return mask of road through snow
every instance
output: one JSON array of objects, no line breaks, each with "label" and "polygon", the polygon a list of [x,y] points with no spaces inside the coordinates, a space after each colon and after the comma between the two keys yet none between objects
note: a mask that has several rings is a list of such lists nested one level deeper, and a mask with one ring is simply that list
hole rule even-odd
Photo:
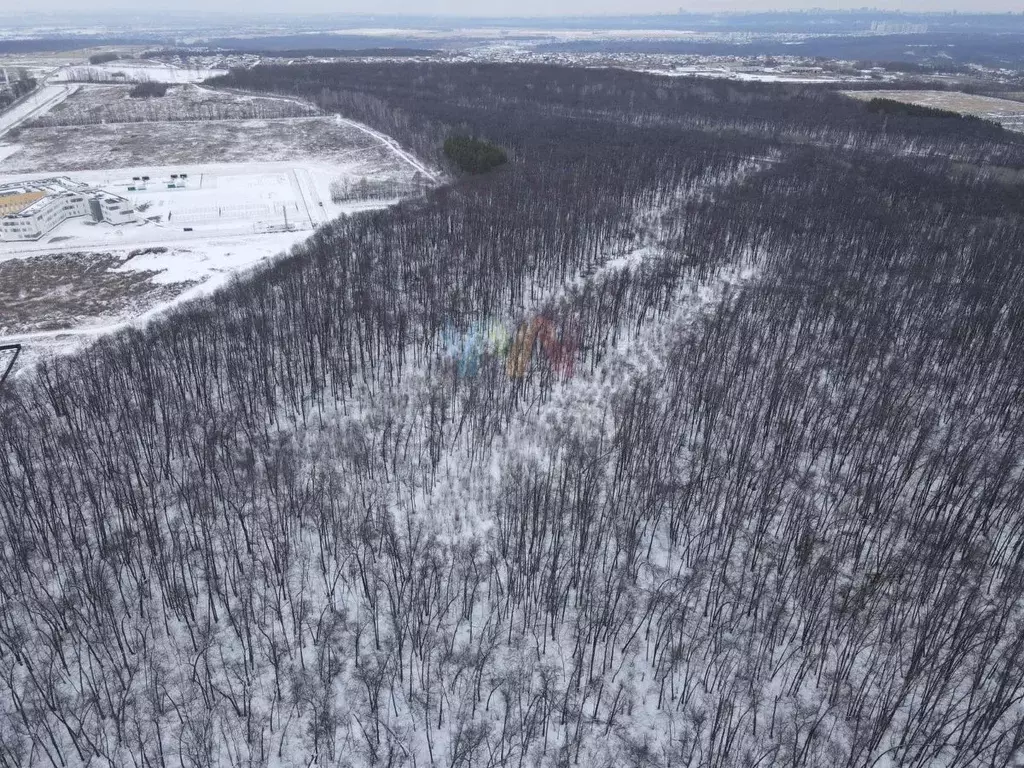
[{"label": "road through snow", "polygon": [[77,90],[78,86],[74,85],[45,85],[31,94],[21,102],[0,115],[0,138],[13,129],[39,115],[47,112],[60,103]]}]

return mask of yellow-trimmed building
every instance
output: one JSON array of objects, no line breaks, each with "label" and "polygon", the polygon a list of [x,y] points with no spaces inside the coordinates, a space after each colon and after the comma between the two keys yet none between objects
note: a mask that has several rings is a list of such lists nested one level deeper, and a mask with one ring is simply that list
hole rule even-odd
[{"label": "yellow-trimmed building", "polygon": [[128,199],[74,181],[66,177],[59,177],[0,185],[0,241],[16,241],[37,240],[69,218],[91,215],[94,221],[117,225],[137,221],[134,206]]},{"label": "yellow-trimmed building", "polygon": [[6,195],[0,194],[0,216],[5,216],[19,213],[33,203],[45,197],[47,193],[40,191],[32,191],[34,192],[8,194]]}]

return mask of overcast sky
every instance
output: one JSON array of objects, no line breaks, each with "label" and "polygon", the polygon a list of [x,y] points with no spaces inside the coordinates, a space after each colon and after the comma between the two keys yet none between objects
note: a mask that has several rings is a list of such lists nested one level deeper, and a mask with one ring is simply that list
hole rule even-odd
[{"label": "overcast sky", "polygon": [[[212,11],[236,13],[259,12],[281,12],[283,7],[292,13],[328,12],[333,13],[378,14],[506,16],[544,15],[673,13],[681,9],[699,12],[715,11],[778,10],[817,8],[835,9],[864,7],[865,2],[830,2],[824,0],[702,0],[698,3],[682,3],[678,0],[483,0],[344,0],[192,0],[30,0],[0,0],[0,26],[6,21],[16,19],[2,17],[32,11],[48,12],[85,11],[93,12],[114,11],[152,12],[159,11],[193,12]],[[963,0],[879,0],[871,5],[879,9],[910,11],[977,11],[1018,12],[1024,7],[1021,0],[980,0],[968,3]]]}]

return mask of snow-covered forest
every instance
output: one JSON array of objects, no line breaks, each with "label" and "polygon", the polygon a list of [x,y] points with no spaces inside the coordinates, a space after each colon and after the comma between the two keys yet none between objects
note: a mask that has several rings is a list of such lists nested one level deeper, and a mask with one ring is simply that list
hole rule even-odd
[{"label": "snow-covered forest", "polygon": [[480,766],[713,767],[1022,766],[1024,741],[1024,188],[1005,169],[1024,170],[1024,137],[957,119],[871,114],[863,104],[816,88],[661,78],[623,71],[529,66],[355,63],[257,68],[230,74],[220,85],[305,98],[390,135],[424,159],[441,165],[446,136],[468,135],[503,147],[510,162],[485,176],[466,176],[392,209],[338,220],[265,269],[150,325],[103,339],[85,354],[40,365],[0,392],[0,766]]}]

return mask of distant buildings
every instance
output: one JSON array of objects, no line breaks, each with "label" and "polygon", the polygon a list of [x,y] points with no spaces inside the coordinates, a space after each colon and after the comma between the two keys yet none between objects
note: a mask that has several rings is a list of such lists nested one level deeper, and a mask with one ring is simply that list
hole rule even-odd
[{"label": "distant buildings", "polygon": [[115,225],[126,224],[137,220],[133,204],[124,198],[74,181],[66,177],[0,184],[0,241],[14,241],[37,240],[69,218],[89,216],[96,222],[105,222]]},{"label": "distant buildings", "polygon": [[871,27],[871,33],[881,35],[900,35],[923,34],[927,33],[928,29],[928,24],[920,24],[904,23],[885,21],[873,21]]}]

